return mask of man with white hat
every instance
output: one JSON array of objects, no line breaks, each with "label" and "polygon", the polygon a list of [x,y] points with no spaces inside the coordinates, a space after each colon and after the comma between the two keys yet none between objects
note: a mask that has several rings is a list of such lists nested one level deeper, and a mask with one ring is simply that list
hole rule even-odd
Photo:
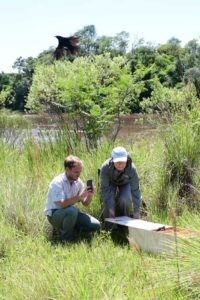
[{"label": "man with white hat", "polygon": [[141,195],[138,176],[136,168],[126,150],[124,147],[117,147],[112,150],[111,158],[107,159],[103,164],[101,168],[100,175],[100,187],[103,204],[104,218],[110,217],[121,216],[133,216],[133,218],[140,218]]}]

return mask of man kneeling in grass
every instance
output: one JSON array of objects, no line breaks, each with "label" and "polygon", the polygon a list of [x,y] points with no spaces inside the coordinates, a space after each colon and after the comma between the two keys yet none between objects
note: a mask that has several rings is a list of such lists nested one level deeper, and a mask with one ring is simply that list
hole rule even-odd
[{"label": "man kneeling in grass", "polygon": [[74,204],[81,202],[84,206],[88,206],[91,203],[94,192],[92,189],[87,190],[84,184],[79,177],[82,171],[83,167],[83,163],[78,157],[70,155],[64,159],[64,166],[65,172],[55,177],[51,182],[49,186],[46,203],[45,210],[45,214],[53,227],[60,230],[61,234],[61,240],[64,242],[72,242],[76,240],[77,235],[80,236],[84,232],[88,233],[98,231],[100,230],[100,224],[98,220],[88,214],[81,212]]}]

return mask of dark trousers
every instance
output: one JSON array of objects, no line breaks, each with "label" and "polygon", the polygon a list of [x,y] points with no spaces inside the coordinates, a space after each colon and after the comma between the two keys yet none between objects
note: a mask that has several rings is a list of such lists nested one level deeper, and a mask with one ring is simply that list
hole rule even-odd
[{"label": "dark trousers", "polygon": [[72,241],[74,240],[76,235],[78,234],[79,235],[83,232],[88,232],[86,233],[98,231],[100,230],[100,222],[96,219],[88,214],[80,212],[75,206],[68,206],[70,207],[62,208],[58,209],[53,212],[52,216],[46,216],[53,227],[60,230],[61,232],[61,239],[64,241]]},{"label": "dark trousers", "polygon": [[[112,204],[113,203],[114,203],[114,207],[112,209],[114,210],[115,216],[129,216],[133,215],[133,206],[131,190],[130,184],[124,184],[126,185],[118,186],[113,186],[109,187],[112,189],[111,197],[113,197],[113,199],[110,199]],[[110,214],[108,205],[104,202],[103,201],[103,206],[104,218],[106,218],[110,217]]]}]

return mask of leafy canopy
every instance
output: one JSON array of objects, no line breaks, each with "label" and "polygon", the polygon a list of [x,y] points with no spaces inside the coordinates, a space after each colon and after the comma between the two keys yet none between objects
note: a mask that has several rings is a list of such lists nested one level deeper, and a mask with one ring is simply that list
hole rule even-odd
[{"label": "leafy canopy", "polygon": [[120,56],[111,59],[110,54],[103,55],[77,58],[72,62],[57,62],[53,65],[47,66],[41,65],[37,66],[28,98],[27,104],[27,108],[36,111],[52,111],[59,110],[66,113],[72,119],[78,130],[83,132],[89,145],[96,146],[97,141],[101,138],[110,127],[115,118],[121,114],[128,111],[128,103],[134,96],[133,80],[126,59]]}]

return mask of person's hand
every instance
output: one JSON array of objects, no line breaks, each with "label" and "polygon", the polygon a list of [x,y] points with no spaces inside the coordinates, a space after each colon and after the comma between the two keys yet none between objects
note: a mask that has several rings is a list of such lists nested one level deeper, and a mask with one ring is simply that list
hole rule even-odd
[{"label": "person's hand", "polygon": [[87,195],[86,200],[90,200],[91,203],[92,198],[95,193],[95,187],[92,188],[94,189],[87,189],[86,187]]},{"label": "person's hand", "polygon": [[84,190],[79,196],[80,201],[83,202],[84,200],[84,198],[85,200],[88,195],[88,191],[86,190]]},{"label": "person's hand", "polygon": [[86,190],[90,193],[92,193],[92,196],[96,191],[96,189],[94,185],[92,189],[88,187],[86,187]]},{"label": "person's hand", "polygon": [[92,190],[87,190],[87,189],[83,192],[82,192],[81,196],[80,194],[82,204],[86,206],[89,205],[92,200],[93,194],[94,196],[95,191],[94,189]]}]

